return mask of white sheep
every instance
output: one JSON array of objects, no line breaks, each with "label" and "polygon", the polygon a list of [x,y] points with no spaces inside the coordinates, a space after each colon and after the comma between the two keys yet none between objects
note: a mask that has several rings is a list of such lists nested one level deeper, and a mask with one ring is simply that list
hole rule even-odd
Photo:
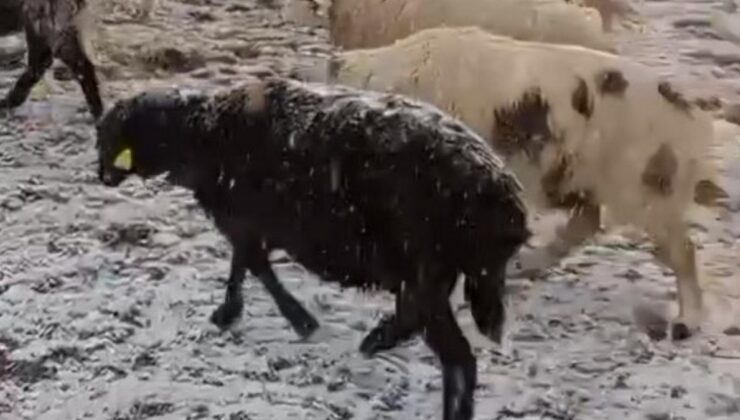
[{"label": "white sheep", "polygon": [[631,25],[642,26],[643,20],[638,12],[632,4],[630,0],[564,0],[568,3],[571,3],[595,9],[599,12],[603,23],[603,29],[607,32],[612,32],[615,21],[625,26]]},{"label": "white sheep", "polygon": [[[389,44],[422,29],[441,26],[478,26],[495,34],[510,36],[517,39],[580,45],[607,51],[615,51],[615,45],[610,36],[603,32],[600,14],[596,9],[568,3],[564,0],[289,0],[284,10],[284,15],[288,19],[311,25],[321,24],[327,27],[333,44],[346,49],[373,48]],[[324,19],[317,22],[316,15]]]},{"label": "white sheep", "polygon": [[600,209],[602,205],[614,222],[643,228],[659,246],[658,258],[674,270],[677,279],[679,315],[673,327],[674,338],[689,337],[704,317],[695,259],[695,245],[689,237],[685,212],[692,204],[715,205],[724,193],[713,180],[715,167],[703,159],[713,142],[713,128],[710,116],[688,101],[667,82],[658,80],[643,66],[619,56],[582,47],[520,41],[490,34],[477,27],[427,29],[382,48],[342,52],[331,60],[327,77],[336,82],[366,89],[402,93],[431,103],[459,118],[485,138],[503,156],[524,185],[530,203],[541,209],[575,210],[559,238],[542,249],[546,259],[540,268],[552,264],[597,232],[600,225]]}]

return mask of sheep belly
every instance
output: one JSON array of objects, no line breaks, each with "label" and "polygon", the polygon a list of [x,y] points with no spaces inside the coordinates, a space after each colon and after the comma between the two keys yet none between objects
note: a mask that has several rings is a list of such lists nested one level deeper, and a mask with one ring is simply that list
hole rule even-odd
[{"label": "sheep belly", "polygon": [[[235,235],[232,231],[237,229],[261,236],[274,248],[283,249],[295,260],[327,281],[340,283],[342,287],[376,288],[381,287],[392,291],[396,289],[401,279],[384,269],[391,259],[404,258],[412,260],[416,241],[431,241],[431,238],[419,237],[407,243],[408,255],[388,255],[391,249],[401,249],[403,245],[394,239],[399,232],[386,231],[379,223],[385,216],[356,202],[379,202],[388,200],[387,194],[372,194],[367,191],[363,194],[355,194],[354,201],[331,191],[331,166],[328,161],[325,165],[316,165],[317,171],[294,172],[292,177],[278,178],[265,177],[257,188],[246,183],[242,186],[237,181],[231,189],[218,192],[228,196],[228,205],[213,206],[203,200],[199,200],[214,216],[219,230],[229,238]],[[227,215],[221,208],[233,209]]]}]

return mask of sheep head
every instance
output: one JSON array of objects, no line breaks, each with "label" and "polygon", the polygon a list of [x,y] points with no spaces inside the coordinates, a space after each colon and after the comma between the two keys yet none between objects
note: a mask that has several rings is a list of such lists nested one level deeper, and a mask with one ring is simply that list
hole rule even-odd
[{"label": "sheep head", "polygon": [[100,181],[107,186],[117,186],[131,175],[147,178],[171,171],[182,162],[182,139],[192,134],[187,132],[188,118],[200,103],[199,96],[185,95],[179,89],[154,92],[146,92],[130,98],[118,101],[112,108],[101,117],[97,124],[98,173]]}]

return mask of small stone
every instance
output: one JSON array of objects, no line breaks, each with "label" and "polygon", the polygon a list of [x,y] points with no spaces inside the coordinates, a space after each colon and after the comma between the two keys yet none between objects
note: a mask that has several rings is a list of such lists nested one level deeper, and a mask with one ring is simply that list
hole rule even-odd
[{"label": "small stone", "polygon": [[623,273],[617,275],[624,278],[625,278],[631,281],[640,280],[643,276],[640,272],[634,269],[631,268],[627,270]]},{"label": "small stone", "polygon": [[23,207],[24,203],[22,200],[17,197],[10,197],[8,198],[2,202],[2,207],[12,211],[18,210]]},{"label": "small stone", "polygon": [[723,115],[725,120],[732,123],[740,125],[740,103],[727,103],[723,108]]},{"label": "small stone", "polygon": [[670,394],[671,398],[676,399],[681,398],[687,394],[687,390],[684,387],[680,386],[675,386],[671,388]]},{"label": "small stone", "polygon": [[634,308],[633,315],[636,323],[648,336],[651,340],[656,341],[664,340],[667,336],[667,331],[669,323],[663,316],[655,311],[655,309],[645,305],[641,305]]},{"label": "small stone", "polygon": [[739,336],[740,334],[740,327],[735,326],[731,326],[723,331],[725,335],[732,336]]},{"label": "small stone", "polygon": [[155,366],[157,362],[155,358],[150,354],[145,352],[138,355],[134,360],[132,368],[134,370],[136,370],[146,366]]},{"label": "small stone", "polygon": [[176,244],[181,241],[181,238],[175,234],[165,232],[161,232],[156,234],[152,236],[152,241],[155,246],[168,247]]},{"label": "small stone", "polygon": [[646,420],[672,420],[673,418],[670,413],[667,413],[664,412],[660,413],[650,413],[646,414]]},{"label": "small stone", "polygon": [[709,396],[706,406],[705,413],[706,414],[711,417],[736,415],[740,413],[740,398],[729,396],[724,394],[714,393]]},{"label": "small stone", "polygon": [[626,381],[627,381],[629,375],[627,374],[619,374],[616,379],[615,381],[614,388],[617,389],[629,389],[629,386]]},{"label": "small stone", "polygon": [[297,364],[293,361],[288,359],[280,356],[275,358],[268,361],[268,365],[273,371],[278,371],[290,368]]}]

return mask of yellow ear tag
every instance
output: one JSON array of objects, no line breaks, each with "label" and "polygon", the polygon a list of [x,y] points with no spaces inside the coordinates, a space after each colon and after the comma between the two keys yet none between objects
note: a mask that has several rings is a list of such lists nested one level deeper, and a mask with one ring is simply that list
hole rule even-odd
[{"label": "yellow ear tag", "polygon": [[118,154],[113,164],[115,168],[126,171],[130,171],[132,167],[132,153],[130,148],[125,148]]}]

